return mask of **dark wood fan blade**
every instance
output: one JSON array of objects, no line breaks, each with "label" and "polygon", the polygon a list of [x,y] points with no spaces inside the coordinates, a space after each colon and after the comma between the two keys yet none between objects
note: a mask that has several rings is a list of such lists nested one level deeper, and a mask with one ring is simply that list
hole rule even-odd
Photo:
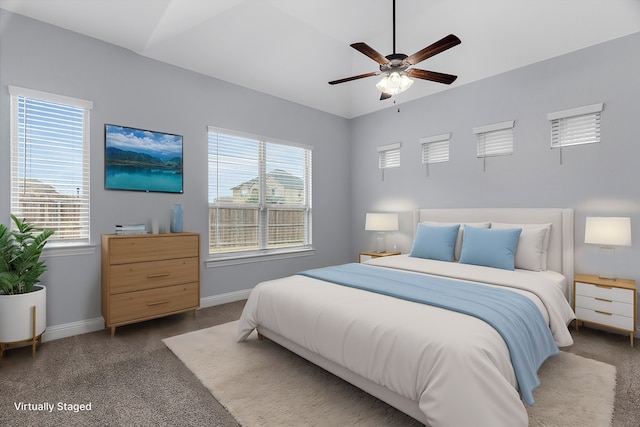
[{"label": "dark wood fan blade", "polygon": [[363,42],[358,42],[360,43],[355,43],[350,45],[350,46],[382,65],[388,64],[389,60],[384,56]]},{"label": "dark wood fan blade", "polygon": [[415,53],[407,58],[406,62],[412,65],[414,65],[448,49],[453,47],[461,43],[461,40],[456,36],[452,34],[447,36],[427,47]]},{"label": "dark wood fan blade", "polygon": [[382,92],[380,98],[381,101],[386,99],[391,98],[392,95]]},{"label": "dark wood fan blade", "polygon": [[351,81],[363,78],[375,76],[380,74],[380,72],[369,72],[371,73],[367,73],[359,75],[341,79],[332,81],[329,82],[330,85],[334,85],[337,84]]},{"label": "dark wood fan blade", "polygon": [[448,74],[441,73],[419,69],[407,69],[407,74],[411,77],[432,81],[445,84],[450,84],[454,82],[457,78],[457,76]]}]

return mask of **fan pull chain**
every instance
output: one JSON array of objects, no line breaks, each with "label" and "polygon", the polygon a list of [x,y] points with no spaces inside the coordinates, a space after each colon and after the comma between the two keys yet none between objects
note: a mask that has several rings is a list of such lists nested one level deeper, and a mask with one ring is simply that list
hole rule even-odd
[{"label": "fan pull chain", "polygon": [[[396,97],[398,95],[394,96],[393,101],[394,104],[397,104]],[[398,104],[397,109],[397,113],[398,113],[402,112],[400,111],[400,107]]]}]

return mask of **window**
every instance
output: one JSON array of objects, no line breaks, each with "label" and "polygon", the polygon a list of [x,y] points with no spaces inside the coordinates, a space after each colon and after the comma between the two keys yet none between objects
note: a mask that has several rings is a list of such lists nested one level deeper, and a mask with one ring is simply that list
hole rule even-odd
[{"label": "window", "polygon": [[422,147],[422,164],[427,165],[427,174],[428,172],[428,164],[434,163],[449,162],[449,149],[450,133],[423,138],[419,139]]},{"label": "window", "polygon": [[473,131],[477,138],[477,158],[513,154],[513,133],[514,121],[508,121],[491,125],[473,128]]},{"label": "window", "polygon": [[596,143],[600,143],[600,118],[603,107],[603,103],[566,110],[548,114],[548,120],[551,121],[551,148],[559,148],[574,145]]},{"label": "window", "polygon": [[[486,157],[495,156],[508,155],[513,153],[513,134],[514,120],[500,123],[484,126],[474,128],[473,131],[477,138],[477,157],[486,159]],[[483,170],[487,162],[483,159]]]},{"label": "window", "polygon": [[308,248],[311,244],[311,180],[312,150],[308,147],[266,139],[261,137],[210,127],[208,137],[209,191],[209,219],[210,225],[209,254],[246,253],[266,254],[274,252]]},{"label": "window", "polygon": [[9,86],[11,100],[11,210],[16,216],[26,219],[39,227],[49,228],[55,231],[50,240],[50,244],[71,243],[89,244],[90,240],[89,141],[89,114],[93,102]]},{"label": "window", "polygon": [[383,181],[384,179],[384,170],[386,169],[400,167],[400,152],[401,142],[396,143],[378,147],[377,150],[378,151],[379,167]]}]

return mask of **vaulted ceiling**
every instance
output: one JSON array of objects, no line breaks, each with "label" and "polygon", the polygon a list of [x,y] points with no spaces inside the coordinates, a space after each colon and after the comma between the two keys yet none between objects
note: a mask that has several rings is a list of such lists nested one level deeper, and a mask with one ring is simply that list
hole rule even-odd
[{"label": "vaulted ceiling", "polygon": [[[392,0],[0,0],[1,8],[124,47],[141,55],[340,116],[351,118],[390,106],[393,100],[379,101],[380,93],[374,86],[381,77],[371,77],[330,87],[328,81],[378,70],[378,64],[349,46],[356,42],[364,42],[384,55],[392,54]],[[640,0],[397,0],[396,51],[409,55],[453,32],[463,43],[421,63],[419,68],[457,75],[458,79],[450,86],[417,79],[411,88],[398,96],[396,102],[404,102],[640,31]]]}]

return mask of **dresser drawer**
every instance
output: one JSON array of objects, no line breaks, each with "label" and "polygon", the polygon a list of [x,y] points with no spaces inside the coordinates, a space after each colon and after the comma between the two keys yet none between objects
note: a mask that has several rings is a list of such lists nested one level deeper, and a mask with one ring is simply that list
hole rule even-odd
[{"label": "dresser drawer", "polygon": [[579,320],[595,323],[600,325],[613,327],[627,331],[634,331],[634,318],[632,317],[622,316],[615,314],[602,313],[591,309],[580,307],[576,307],[576,315]]},{"label": "dresser drawer", "polygon": [[112,238],[109,244],[109,264],[119,264],[180,258],[195,257],[199,257],[199,235],[192,235],[141,236],[132,236]]},{"label": "dresser drawer", "polygon": [[198,292],[198,283],[190,283],[160,288],[114,295],[110,297],[110,316],[111,324],[115,324],[137,320],[147,319],[199,307]]},{"label": "dresser drawer", "polygon": [[584,283],[576,282],[576,295],[580,295],[622,302],[632,304],[634,303],[633,298],[634,292],[630,289],[617,288]]},{"label": "dresser drawer", "polygon": [[634,314],[634,306],[631,302],[627,303],[600,298],[589,297],[581,295],[576,295],[576,307],[578,307],[601,311],[627,317],[633,318]]},{"label": "dresser drawer", "polygon": [[199,278],[199,272],[198,257],[194,258],[188,258],[125,264],[110,265],[109,270],[111,281],[110,294],[116,294],[184,283],[196,282]]}]

